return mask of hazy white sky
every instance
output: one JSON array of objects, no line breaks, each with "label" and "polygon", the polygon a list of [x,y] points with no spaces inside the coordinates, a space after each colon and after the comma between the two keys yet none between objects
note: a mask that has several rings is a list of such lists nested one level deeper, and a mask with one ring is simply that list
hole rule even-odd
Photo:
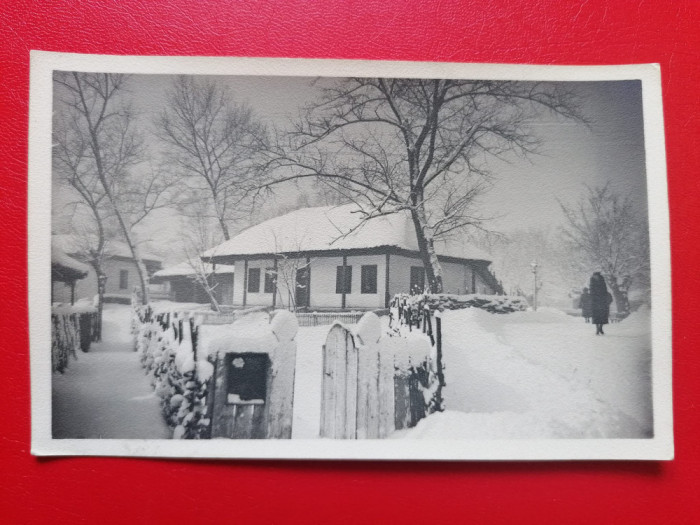
[{"label": "hazy white sky", "polygon": [[[508,230],[516,227],[541,226],[559,222],[562,216],[556,199],[566,202],[574,202],[584,189],[584,184],[592,186],[610,183],[615,190],[629,195],[641,206],[646,206],[646,187],[642,114],[641,83],[636,81],[570,83],[582,96],[584,113],[591,121],[590,126],[556,121],[547,115],[533,125],[543,142],[540,154],[524,159],[494,160],[490,163],[494,174],[494,187],[482,200],[485,213],[490,216],[501,216],[493,225]],[[223,77],[237,99],[250,105],[259,117],[278,126],[297,115],[300,108],[315,99],[319,91],[308,77],[242,77]],[[136,104],[146,120],[154,119],[163,107],[163,93],[172,80],[172,76],[132,76],[131,88]]]},{"label": "hazy white sky", "polygon": [[[641,89],[639,81],[618,81],[614,82],[569,82],[582,97],[584,113],[590,121],[590,125],[559,121],[546,115],[532,125],[542,140],[541,153],[525,159],[515,158],[489,161],[494,176],[492,189],[482,197],[483,214],[497,218],[490,225],[491,229],[506,231],[520,228],[557,226],[563,220],[558,201],[574,203],[586,189],[584,185],[595,186],[609,182],[617,192],[629,195],[643,211],[647,207]],[[219,78],[229,85],[236,99],[250,105],[259,117],[270,124],[283,127],[287,120],[296,116],[302,107],[316,98],[319,92],[312,79],[300,77],[254,77],[232,76]],[[174,77],[162,75],[134,75],[130,81],[130,91],[144,126],[151,126],[163,108],[165,91]],[[297,199],[292,190],[279,199]]]}]

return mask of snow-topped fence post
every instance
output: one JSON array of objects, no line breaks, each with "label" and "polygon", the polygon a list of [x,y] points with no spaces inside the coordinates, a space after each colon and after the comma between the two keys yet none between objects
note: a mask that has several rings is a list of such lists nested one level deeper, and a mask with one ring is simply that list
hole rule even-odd
[{"label": "snow-topped fence post", "polygon": [[[432,396],[427,407],[429,412],[445,410],[442,389],[446,386],[442,348],[442,311],[470,308],[479,308],[495,314],[504,314],[527,310],[528,304],[522,297],[518,296],[471,294],[465,295],[441,294],[397,294],[391,302],[390,315],[390,331],[398,338],[406,338],[418,333],[424,334],[432,347],[433,365],[431,372],[435,377],[434,381],[430,380]],[[417,373],[416,377],[422,376]]]},{"label": "snow-topped fence post", "polygon": [[296,358],[296,336],[298,329],[296,317],[289,311],[277,311],[267,325],[240,320],[238,324],[234,323],[228,330],[208,342],[208,352],[214,361],[214,381],[210,393],[209,404],[212,408],[212,438],[263,439],[291,439]]},{"label": "snow-topped fence post", "polygon": [[[335,323],[330,329],[323,350],[323,367],[320,435],[325,438],[344,439],[370,439],[385,438],[395,430],[415,425],[426,413],[425,389],[429,389],[429,375],[427,371],[427,362],[430,346],[428,342],[390,337],[383,333],[380,319],[373,313],[367,312],[353,330],[340,323]],[[415,375],[415,363],[421,363],[425,382],[419,381]]]}]

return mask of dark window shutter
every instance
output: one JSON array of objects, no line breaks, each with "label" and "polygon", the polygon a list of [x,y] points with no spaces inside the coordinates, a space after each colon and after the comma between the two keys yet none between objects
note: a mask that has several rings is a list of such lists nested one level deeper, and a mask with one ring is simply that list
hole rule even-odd
[{"label": "dark window shutter", "polygon": [[120,290],[121,289],[127,289],[128,287],[128,280],[129,274],[128,270],[120,270],[119,283]]},{"label": "dark window shutter", "polygon": [[336,294],[351,293],[352,285],[352,266],[337,266],[336,275]]},{"label": "dark window shutter", "polygon": [[248,293],[259,293],[260,289],[260,268],[249,268],[248,273],[249,271],[248,278],[248,285],[247,289]]},{"label": "dark window shutter", "polygon": [[361,268],[361,294],[377,294],[377,265],[363,265]]}]

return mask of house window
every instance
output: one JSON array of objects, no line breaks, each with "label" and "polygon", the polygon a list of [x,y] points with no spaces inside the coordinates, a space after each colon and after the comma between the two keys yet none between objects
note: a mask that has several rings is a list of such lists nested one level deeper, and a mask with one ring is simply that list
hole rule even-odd
[{"label": "house window", "polygon": [[124,289],[128,289],[128,280],[129,274],[128,270],[120,270],[119,279],[119,288],[123,290]]},{"label": "house window", "polygon": [[275,289],[275,281],[276,277],[274,268],[266,268],[265,274],[264,289],[264,293],[274,293]]},{"label": "house window", "polygon": [[260,268],[249,268],[248,273],[247,293],[259,293],[260,287]]},{"label": "house window", "polygon": [[352,285],[352,266],[337,266],[336,279],[336,294],[346,294],[351,293]]},{"label": "house window", "polygon": [[425,272],[423,266],[411,266],[410,271],[410,278],[409,293],[423,293],[425,289]]},{"label": "house window", "polygon": [[377,294],[377,265],[362,265],[361,270],[361,294]]}]

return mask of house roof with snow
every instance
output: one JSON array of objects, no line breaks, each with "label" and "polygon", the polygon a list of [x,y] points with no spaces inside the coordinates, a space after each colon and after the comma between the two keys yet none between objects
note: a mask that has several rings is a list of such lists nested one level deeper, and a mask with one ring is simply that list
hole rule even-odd
[{"label": "house roof with snow", "polygon": [[150,281],[156,283],[161,282],[170,278],[183,277],[190,277],[196,275],[198,271],[203,272],[208,275],[212,274],[221,275],[234,273],[234,266],[219,264],[214,265],[210,263],[201,263],[201,267],[196,268],[189,262],[185,261],[175,265],[167,267],[154,273]]},{"label": "house roof with snow", "polygon": [[58,246],[52,243],[51,254],[52,280],[64,282],[71,282],[86,277],[89,271],[89,266],[71,257],[67,254]]},{"label": "house roof with snow", "polygon": [[[52,235],[52,246],[55,246],[67,254],[74,255],[87,255],[87,250],[78,237],[67,234],[61,235]],[[109,240],[105,245],[104,253],[106,257],[126,259],[132,259],[131,251],[126,243],[116,240]],[[142,249],[140,254],[143,260],[151,262],[159,263],[163,260],[158,256]]]},{"label": "house roof with snow", "polygon": [[[409,214],[402,212],[370,219],[361,224],[362,217],[355,204],[339,206],[317,207],[300,209],[266,221],[245,230],[231,239],[203,253],[202,258],[215,261],[234,258],[282,254],[331,252],[390,248],[400,251],[419,252],[414,226]],[[439,256],[490,262],[490,257],[484,252],[468,244],[456,242],[445,243],[436,241],[436,250]]]}]

